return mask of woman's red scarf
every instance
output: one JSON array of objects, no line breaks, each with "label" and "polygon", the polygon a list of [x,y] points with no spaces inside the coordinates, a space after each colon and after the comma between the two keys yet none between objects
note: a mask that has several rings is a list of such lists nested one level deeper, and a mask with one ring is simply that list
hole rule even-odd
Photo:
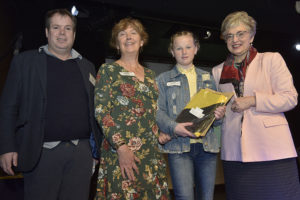
[{"label": "woman's red scarf", "polygon": [[219,83],[222,84],[229,83],[233,83],[233,85],[239,84],[240,82],[245,80],[246,72],[246,70],[248,66],[257,54],[257,50],[253,47],[251,46],[248,51],[247,55],[238,68],[234,66],[234,56],[231,54],[229,55],[224,63],[223,68],[220,79]]}]

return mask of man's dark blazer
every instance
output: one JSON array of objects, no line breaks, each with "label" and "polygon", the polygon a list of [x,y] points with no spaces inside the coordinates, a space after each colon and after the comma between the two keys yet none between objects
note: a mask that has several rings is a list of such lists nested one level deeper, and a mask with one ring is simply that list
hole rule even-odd
[{"label": "man's dark blazer", "polygon": [[[4,89],[3,90],[0,103],[0,155],[9,152],[18,152],[18,171],[29,171],[37,164],[42,150],[44,133],[45,119],[45,114],[47,102],[46,90],[47,64],[46,54],[42,51],[34,50],[24,52],[14,57],[11,64]],[[90,79],[90,75],[95,76],[95,68],[93,64],[84,58],[81,59],[77,58],[76,60],[80,69],[88,96],[90,119],[89,119],[96,142],[100,142],[102,137],[94,116],[94,86]]]}]

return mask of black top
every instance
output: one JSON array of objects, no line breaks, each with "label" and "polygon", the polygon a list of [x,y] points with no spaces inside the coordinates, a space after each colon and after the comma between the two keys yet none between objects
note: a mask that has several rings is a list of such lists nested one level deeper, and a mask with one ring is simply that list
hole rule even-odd
[{"label": "black top", "polygon": [[54,141],[63,141],[77,139],[88,138],[90,135],[90,127],[89,119],[88,98],[84,86],[84,82],[77,63],[75,59],[72,59],[64,61],[52,56],[47,55],[47,102],[45,122],[45,131],[44,140],[45,142]]}]

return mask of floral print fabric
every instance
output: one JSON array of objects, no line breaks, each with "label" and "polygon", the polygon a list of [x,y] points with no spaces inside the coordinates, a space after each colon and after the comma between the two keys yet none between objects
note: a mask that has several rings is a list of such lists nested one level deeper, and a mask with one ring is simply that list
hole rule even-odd
[{"label": "floral print fabric", "polygon": [[[155,121],[157,106],[158,91],[154,80],[155,76],[154,72],[145,67],[145,77],[144,82],[139,81],[132,72],[127,71],[116,63],[111,64],[103,64],[99,70],[95,90],[95,115],[98,122],[103,129],[104,137],[101,148],[101,155],[97,189],[95,200],[106,199],[124,199],[132,200],[136,199],[151,200],[157,199],[161,200],[168,199],[169,197],[166,175],[166,165],[162,154],[158,152],[158,127]],[[122,177],[118,161],[118,156],[116,150],[119,146],[126,144],[142,162],[137,164],[139,171],[139,175],[135,174],[137,181],[131,181]]]}]

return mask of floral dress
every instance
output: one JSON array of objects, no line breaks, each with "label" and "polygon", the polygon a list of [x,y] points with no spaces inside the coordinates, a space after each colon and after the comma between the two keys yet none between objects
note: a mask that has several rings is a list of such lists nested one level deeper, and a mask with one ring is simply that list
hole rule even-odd
[{"label": "floral dress", "polygon": [[[169,195],[166,176],[166,164],[162,154],[158,152],[158,127],[156,124],[155,119],[157,104],[158,91],[154,80],[155,76],[154,72],[149,69],[145,68],[145,75],[144,82],[139,81],[134,75],[134,73],[128,71],[116,63],[111,64],[103,64],[99,70],[95,90],[95,115],[98,122],[101,126],[104,134],[104,138],[101,149],[101,156],[96,196],[95,200],[104,199],[125,199],[132,200],[136,199],[151,200],[158,199],[160,200],[169,199]],[[126,144],[142,162],[137,164],[139,171],[139,176],[134,172],[136,177],[136,181],[131,181],[122,177],[116,150],[121,144]]]}]

